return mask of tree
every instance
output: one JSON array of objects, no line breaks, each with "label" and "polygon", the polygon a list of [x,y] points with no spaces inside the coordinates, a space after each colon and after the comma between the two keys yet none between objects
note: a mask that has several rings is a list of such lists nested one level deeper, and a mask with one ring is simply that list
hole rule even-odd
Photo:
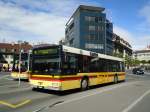
[{"label": "tree", "polygon": [[132,66],[133,66],[133,60],[131,56],[126,55],[125,58],[125,64],[127,68],[128,68]]},{"label": "tree", "polygon": [[137,66],[140,65],[140,61],[137,59],[133,59],[133,66]]},{"label": "tree", "polygon": [[117,52],[113,53],[113,56],[121,58],[123,58],[123,53],[115,53]]},{"label": "tree", "polygon": [[128,68],[131,67],[140,65],[140,61],[137,59],[135,59],[130,56],[126,55],[125,58],[125,64]]},{"label": "tree", "polygon": [[143,65],[147,63],[145,62],[147,61],[143,60],[141,62]]},{"label": "tree", "polygon": [[150,60],[149,59],[148,64],[150,64]]}]

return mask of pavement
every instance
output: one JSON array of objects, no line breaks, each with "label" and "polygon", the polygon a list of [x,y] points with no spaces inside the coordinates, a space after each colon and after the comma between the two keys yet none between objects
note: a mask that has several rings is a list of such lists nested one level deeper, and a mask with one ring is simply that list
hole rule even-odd
[{"label": "pavement", "polygon": [[138,75],[133,75],[129,70],[126,77],[126,81],[116,84],[103,85],[99,86],[93,87],[86,91],[82,91],[76,90],[68,91],[63,94],[61,94],[55,91],[47,90],[39,90],[33,91],[30,85],[27,81],[21,81],[21,85],[19,87],[18,82],[19,81],[14,80],[10,77],[10,73],[0,73],[0,112],[150,112],[150,105],[149,107],[150,101],[150,75],[148,74],[142,75],[144,76]]}]

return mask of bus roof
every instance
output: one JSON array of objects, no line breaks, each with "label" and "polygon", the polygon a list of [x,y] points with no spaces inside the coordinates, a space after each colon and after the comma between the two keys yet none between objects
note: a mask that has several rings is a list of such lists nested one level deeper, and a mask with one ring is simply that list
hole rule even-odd
[{"label": "bus roof", "polygon": [[112,60],[119,61],[123,61],[123,59],[121,58],[116,57],[108,55],[103,54],[90,51],[84,50],[77,48],[67,46],[63,45],[62,44],[63,51],[72,53],[85,55],[88,56],[98,57],[99,58]]},{"label": "bus roof", "polygon": [[112,60],[119,61],[123,61],[123,59],[121,58],[116,57],[112,56],[99,53],[94,52],[81,49],[67,46],[63,45],[49,44],[44,44],[46,45],[42,45],[34,46],[33,49],[37,49],[50,47],[55,46],[62,46],[62,50],[65,52],[68,52],[78,54],[89,56],[98,57],[99,58]]}]

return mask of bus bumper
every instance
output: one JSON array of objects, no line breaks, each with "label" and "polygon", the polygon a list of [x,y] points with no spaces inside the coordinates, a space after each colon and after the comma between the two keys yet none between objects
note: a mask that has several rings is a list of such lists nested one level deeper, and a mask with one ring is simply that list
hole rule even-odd
[{"label": "bus bumper", "polygon": [[29,79],[29,74],[25,73],[18,74],[20,73],[17,72],[12,72],[11,75],[12,78],[15,79],[19,79],[20,76],[20,79]]},{"label": "bus bumper", "polygon": [[61,88],[53,87],[48,86],[50,87],[41,86],[31,85],[32,88],[45,89],[58,91],[62,91],[62,89]]},{"label": "bus bumper", "polygon": [[63,91],[61,86],[61,82],[53,82],[47,81],[49,82],[45,81],[41,81],[33,80],[29,80],[30,83],[32,88],[46,89],[59,91]]}]

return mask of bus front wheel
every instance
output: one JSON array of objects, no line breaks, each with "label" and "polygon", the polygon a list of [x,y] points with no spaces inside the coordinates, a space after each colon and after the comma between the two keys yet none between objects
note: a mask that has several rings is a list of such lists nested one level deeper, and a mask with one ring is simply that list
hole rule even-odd
[{"label": "bus front wheel", "polygon": [[89,85],[88,80],[87,78],[83,78],[81,82],[81,90],[87,90]]}]

